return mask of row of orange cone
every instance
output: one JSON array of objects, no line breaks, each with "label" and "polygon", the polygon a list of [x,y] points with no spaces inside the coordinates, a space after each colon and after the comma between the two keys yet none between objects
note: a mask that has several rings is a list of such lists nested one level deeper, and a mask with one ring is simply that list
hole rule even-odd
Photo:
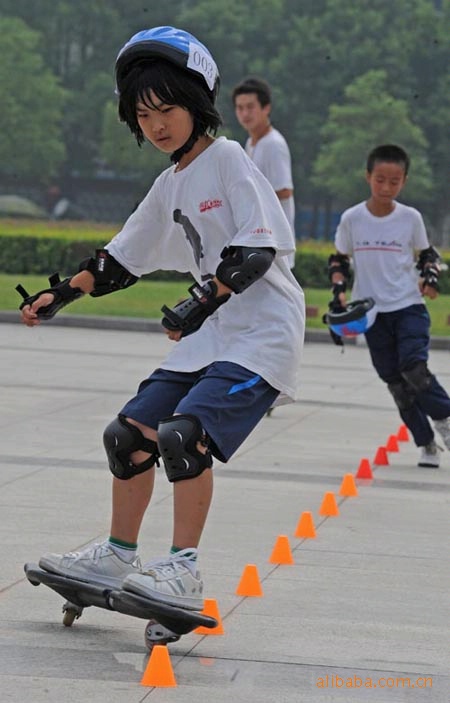
[{"label": "row of orange cone", "polygon": [[[376,454],[372,463],[375,466],[382,466],[389,465],[388,453],[394,453],[399,452],[399,442],[405,442],[409,441],[409,434],[406,425],[401,425],[396,435],[389,435],[386,445],[378,447]],[[356,474],[356,478],[361,479],[372,479],[373,475],[369,460],[365,458],[361,460],[358,470]]]},{"label": "row of orange cone", "polygon": [[[167,647],[162,645],[156,645],[153,649],[141,682],[142,686],[159,687],[173,687],[177,685],[171,663]],[[235,591],[236,595],[244,597],[260,597],[264,595],[256,564],[247,564],[244,569],[239,583]],[[349,473],[343,476],[338,495],[345,498],[358,496],[358,492],[355,479],[373,479],[371,464],[367,458],[362,458],[355,476]],[[389,465],[388,452],[399,452],[398,442],[410,441],[407,426],[401,425],[396,435],[390,435],[385,446],[379,446],[373,461],[374,466]],[[288,535],[278,535],[268,562],[279,565],[290,565],[294,563]],[[205,599],[202,613],[217,619],[218,625],[214,628],[197,627],[194,632],[201,635],[220,635],[224,633],[223,625],[216,599]],[[312,539],[317,537],[312,513],[306,510],[301,515],[294,533],[295,537],[302,539]],[[334,517],[339,515],[339,509],[334,492],[325,492],[318,514],[324,517]]]}]

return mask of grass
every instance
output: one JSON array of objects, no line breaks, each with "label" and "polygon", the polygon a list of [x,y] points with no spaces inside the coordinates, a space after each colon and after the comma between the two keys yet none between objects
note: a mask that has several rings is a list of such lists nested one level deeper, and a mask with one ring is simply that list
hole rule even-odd
[{"label": "grass", "polygon": [[[179,300],[187,296],[188,282],[148,281],[142,281],[128,289],[99,298],[86,297],[73,303],[64,310],[65,314],[135,317],[141,317],[151,319],[161,319],[161,306],[165,304],[171,307]],[[19,282],[30,294],[48,286],[47,280],[41,276],[0,274],[0,310],[17,310],[21,300],[14,288]],[[450,327],[447,323],[450,307],[450,295],[441,295],[435,300],[427,302],[432,321],[432,335],[437,336],[450,336]],[[326,312],[330,294],[329,290],[313,289],[305,289],[307,307],[318,308],[318,316],[307,318],[307,328],[326,329],[321,320],[322,314]]]},{"label": "grass", "polygon": [[109,241],[121,228],[120,224],[115,225],[113,224],[97,223],[89,221],[64,221],[40,220],[8,218],[0,218],[0,235],[14,236],[53,237],[60,238],[69,241],[83,241],[100,240]]}]

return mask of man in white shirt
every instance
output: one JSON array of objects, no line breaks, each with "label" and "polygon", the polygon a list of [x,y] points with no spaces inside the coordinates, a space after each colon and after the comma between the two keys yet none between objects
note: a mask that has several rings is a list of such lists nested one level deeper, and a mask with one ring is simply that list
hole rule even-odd
[{"label": "man in white shirt", "polygon": [[[271,92],[269,84],[264,80],[257,77],[248,77],[236,86],[233,91],[232,96],[236,117],[242,127],[247,131],[249,135],[244,148],[246,152],[273,187],[278,197],[291,228],[294,246],[295,248],[295,207],[290,150],[282,134],[271,125],[270,117],[271,107]],[[295,264],[295,254],[291,254],[288,259],[291,269]]]}]

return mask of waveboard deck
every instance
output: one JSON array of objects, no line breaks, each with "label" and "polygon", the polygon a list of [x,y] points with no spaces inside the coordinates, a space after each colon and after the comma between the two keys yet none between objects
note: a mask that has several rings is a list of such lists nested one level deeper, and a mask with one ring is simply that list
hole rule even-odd
[{"label": "waveboard deck", "polygon": [[[198,611],[186,609],[165,604],[155,600],[149,599],[127,591],[116,589],[99,584],[90,583],[49,572],[32,563],[25,563],[24,568],[27,579],[34,587],[42,584],[50,588],[68,601],[63,607],[64,616],[63,623],[69,627],[77,616],[79,618],[84,608],[93,606],[148,620],[155,620],[176,634],[181,636],[200,626],[212,629],[218,625],[217,620]],[[66,617],[70,611],[73,617]]]}]

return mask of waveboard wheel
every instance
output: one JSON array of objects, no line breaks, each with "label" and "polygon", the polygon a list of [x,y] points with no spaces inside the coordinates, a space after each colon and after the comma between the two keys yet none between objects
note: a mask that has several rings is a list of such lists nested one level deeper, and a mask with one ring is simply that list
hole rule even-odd
[{"label": "waveboard wheel", "polygon": [[63,625],[66,627],[71,627],[74,621],[80,617],[84,609],[68,602],[63,605]]},{"label": "waveboard wheel", "polygon": [[150,653],[155,645],[166,645],[178,641],[181,635],[177,635],[158,623],[156,620],[152,619],[147,623],[144,634],[145,644]]}]

